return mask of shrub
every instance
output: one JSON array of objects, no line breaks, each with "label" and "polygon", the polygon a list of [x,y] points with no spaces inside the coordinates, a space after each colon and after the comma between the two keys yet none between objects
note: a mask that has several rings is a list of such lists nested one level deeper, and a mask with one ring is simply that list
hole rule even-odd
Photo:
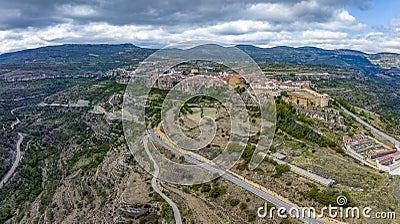
[{"label": "shrub", "polygon": [[215,186],[210,190],[209,195],[210,197],[215,198],[216,198],[226,193],[226,188],[223,186]]},{"label": "shrub", "polygon": [[201,188],[200,189],[201,192],[209,192],[211,189],[211,185],[207,184],[202,184]]},{"label": "shrub", "polygon": [[287,164],[280,164],[275,167],[276,171],[276,172],[273,176],[274,178],[278,178],[282,176],[282,174],[287,172],[290,171],[290,166]]},{"label": "shrub", "polygon": [[245,210],[247,207],[247,203],[246,202],[242,202],[239,204],[239,208],[242,210]]},{"label": "shrub", "polygon": [[250,222],[254,221],[256,219],[256,215],[253,213],[249,213],[247,216],[247,221]]},{"label": "shrub", "polygon": [[237,206],[240,202],[240,200],[235,198],[233,199],[231,199],[229,203],[230,203],[231,206]]},{"label": "shrub", "polygon": [[190,193],[190,189],[188,187],[184,187],[183,186],[182,191],[189,194]]}]

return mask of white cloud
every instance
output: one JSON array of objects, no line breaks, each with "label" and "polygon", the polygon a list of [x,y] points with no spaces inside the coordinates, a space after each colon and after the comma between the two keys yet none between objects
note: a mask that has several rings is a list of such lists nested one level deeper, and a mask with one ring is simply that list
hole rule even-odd
[{"label": "white cloud", "polygon": [[290,21],[293,16],[293,11],[292,11],[286,6],[282,4],[276,3],[260,3],[258,4],[252,5],[247,8],[243,13],[244,16],[247,17],[254,19],[275,21],[273,22],[279,21],[283,22],[284,21]]},{"label": "white cloud", "polygon": [[[251,44],[270,47],[278,45],[301,46],[307,45],[331,49],[342,48],[349,48],[369,52],[388,51],[399,52],[400,41],[397,37],[400,30],[400,18],[394,18],[391,22],[391,28],[384,30],[375,30],[367,25],[360,22],[343,7],[345,1],[318,0],[284,1],[269,0],[261,3],[226,4],[220,9],[222,16],[215,15],[215,7],[206,4],[199,8],[200,11],[210,13],[209,21],[202,21],[203,18],[194,12],[188,16],[185,11],[171,11],[170,17],[188,17],[200,20],[194,23],[182,21],[182,23],[172,24],[162,21],[158,23],[147,22],[135,23],[143,17],[137,16],[129,24],[125,23],[117,24],[108,22],[101,5],[88,4],[74,5],[65,3],[56,7],[62,22],[43,26],[13,29],[0,31],[0,52],[6,52],[47,45],[53,45],[67,43],[125,43],[129,42],[146,47],[160,47],[171,43],[189,40],[206,39],[233,44]],[[161,9],[149,7],[143,16],[153,15],[156,21]],[[363,1],[354,0],[352,4],[362,4]],[[99,17],[102,19],[92,19]]]},{"label": "white cloud", "polygon": [[263,31],[275,29],[272,25],[267,22],[262,21],[242,20],[237,20],[239,21],[234,21],[220,24],[212,26],[209,28],[212,33],[217,34],[228,34],[237,35],[251,33],[257,31]]},{"label": "white cloud", "polygon": [[90,16],[94,15],[96,12],[97,11],[90,6],[88,5],[77,5],[66,4],[59,6],[59,8],[58,8],[61,12],[62,13],[67,16],[83,17]]},{"label": "white cloud", "polygon": [[337,39],[342,39],[348,37],[348,34],[343,32],[336,32],[324,30],[308,30],[303,32],[301,37],[304,39],[318,39],[322,40]]},{"label": "white cloud", "polygon": [[394,18],[390,21],[390,25],[393,27],[400,27],[400,18]]},{"label": "white cloud", "polygon": [[348,11],[344,9],[339,9],[334,11],[334,19],[326,23],[323,23],[319,24],[320,27],[331,30],[345,29],[352,30],[361,30],[369,27],[367,25],[362,23],[358,23],[355,18],[356,17],[351,16]]},{"label": "white cloud", "polygon": [[400,40],[395,32],[390,31],[384,32],[370,32],[363,34],[353,34],[341,31],[335,31],[322,29],[315,27],[311,27],[305,30],[276,30],[269,23],[253,21],[241,21],[241,20],[198,28],[188,29],[182,32],[173,32],[174,30],[160,27],[127,25],[121,26],[112,25],[105,23],[75,24],[65,23],[41,29],[37,28],[31,28],[16,32],[4,31],[0,31],[0,52],[6,52],[37,47],[45,45],[56,45],[64,43],[125,43],[129,42],[146,47],[160,47],[172,43],[189,40],[205,39],[233,44],[253,44],[266,47],[282,45],[297,46],[315,46],[330,49],[347,48],[371,52],[389,51],[400,53]]},{"label": "white cloud", "polygon": [[276,24],[286,28],[299,29],[303,29],[310,26],[315,26],[326,29],[333,30],[341,29],[358,30],[366,28],[366,25],[358,22],[356,20],[348,11],[342,8],[337,8],[330,6],[326,6],[315,0],[309,1],[301,1],[295,4],[275,3],[260,3],[252,5],[245,9],[242,15],[245,18],[249,18],[253,20],[269,21],[272,24]]}]

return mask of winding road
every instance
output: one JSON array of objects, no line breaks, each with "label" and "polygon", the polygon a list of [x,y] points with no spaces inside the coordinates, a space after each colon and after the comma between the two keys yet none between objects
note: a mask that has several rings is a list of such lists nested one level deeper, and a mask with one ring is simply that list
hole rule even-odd
[{"label": "winding road", "polygon": [[13,130],[15,126],[16,124],[17,126],[20,122],[21,124],[21,122],[17,116],[16,121],[14,121],[11,125],[11,129]]},{"label": "winding road", "polygon": [[3,186],[9,179],[13,174],[15,171],[18,165],[21,158],[21,153],[20,146],[23,141],[24,137],[25,136],[21,133],[18,133],[19,139],[18,139],[16,147],[17,151],[16,157],[11,168],[2,179],[0,183],[0,190]]},{"label": "winding road", "polygon": [[[289,204],[260,189],[248,183],[244,180],[240,179],[236,177],[231,174],[224,171],[207,163],[198,160],[198,159],[194,158],[188,154],[184,154],[172,148],[162,141],[154,132],[149,126],[147,129],[151,137],[158,143],[165,148],[178,156],[183,156],[186,161],[199,166],[211,172],[216,173],[220,173],[221,177],[235,184],[265,200],[266,201],[271,203],[278,207],[283,208],[294,217],[296,217],[296,208]],[[301,215],[297,218],[307,224],[322,224],[323,222],[308,216],[304,217]],[[154,161],[150,155],[148,149],[145,150],[149,155],[152,160]]]},{"label": "winding road", "polygon": [[179,210],[176,204],[158,188],[157,179],[157,178],[159,174],[159,168],[152,156],[148,148],[148,141],[149,137],[147,134],[143,139],[144,148],[150,159],[153,163],[154,168],[154,172],[151,184],[153,188],[161,197],[165,199],[168,204],[172,207],[176,224],[182,224],[181,215]]},{"label": "winding road", "polygon": [[[19,136],[16,146],[16,157],[11,168],[1,180],[0,183],[0,189],[3,188],[4,185],[14,173],[21,159],[21,153],[20,146],[22,143],[24,138],[24,134],[18,132],[18,136]],[[20,123],[22,123],[21,122],[18,117],[16,117],[16,121],[12,122],[11,127],[12,130],[14,130],[14,127]],[[18,107],[13,109],[10,111],[12,115],[14,115],[14,111],[25,107],[26,106],[24,106],[20,107]]]}]

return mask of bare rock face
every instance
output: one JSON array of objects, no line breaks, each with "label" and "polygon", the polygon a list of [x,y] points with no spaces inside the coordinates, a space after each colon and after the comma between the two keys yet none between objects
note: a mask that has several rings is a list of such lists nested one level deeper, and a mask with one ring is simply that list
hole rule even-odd
[{"label": "bare rock face", "polygon": [[120,214],[125,217],[136,218],[141,216],[158,210],[158,208],[151,206],[153,205],[147,204],[124,204],[120,206],[119,212]]}]

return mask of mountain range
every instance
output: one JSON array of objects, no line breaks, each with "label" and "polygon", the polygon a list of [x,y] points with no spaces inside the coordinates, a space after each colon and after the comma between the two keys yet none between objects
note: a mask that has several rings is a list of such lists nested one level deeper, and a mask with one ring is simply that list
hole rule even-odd
[{"label": "mountain range", "polygon": [[[134,65],[143,60],[148,56],[157,50],[138,47],[132,44],[120,44],[116,45],[98,44],[65,44],[67,45],[51,46],[38,48],[3,54],[0,55],[0,77],[4,78],[13,76],[42,74],[55,75],[78,75],[100,73],[123,66]],[[283,46],[268,48],[261,48],[250,45],[237,45],[237,47],[247,53],[257,62],[285,62],[295,64],[333,65],[356,70],[368,75],[383,73],[386,71],[392,71],[400,65],[400,55],[392,53],[367,54],[363,52],[347,49],[331,50],[327,50],[314,47],[302,47],[296,48]]]}]

